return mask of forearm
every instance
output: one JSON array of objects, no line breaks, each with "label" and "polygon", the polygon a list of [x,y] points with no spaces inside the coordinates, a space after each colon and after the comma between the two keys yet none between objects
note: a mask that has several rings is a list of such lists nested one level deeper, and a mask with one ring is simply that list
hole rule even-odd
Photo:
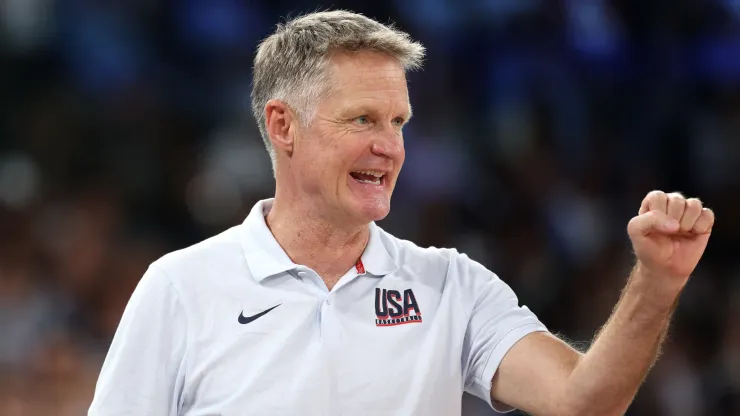
[{"label": "forearm", "polygon": [[680,289],[661,286],[650,276],[645,276],[638,265],[633,272],[612,315],[597,336],[589,351],[582,357],[569,378],[564,396],[569,400],[568,408],[578,415],[620,415],[624,413],[634,397],[640,385],[659,354],[674,309],[676,305]]}]

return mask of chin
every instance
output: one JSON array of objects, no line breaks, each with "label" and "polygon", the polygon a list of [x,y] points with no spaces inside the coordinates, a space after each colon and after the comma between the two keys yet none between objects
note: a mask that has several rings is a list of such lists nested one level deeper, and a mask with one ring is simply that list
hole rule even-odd
[{"label": "chin", "polygon": [[368,203],[368,202],[361,204],[358,210],[358,214],[362,219],[365,222],[379,221],[385,218],[389,214],[390,210],[390,201],[374,201]]}]

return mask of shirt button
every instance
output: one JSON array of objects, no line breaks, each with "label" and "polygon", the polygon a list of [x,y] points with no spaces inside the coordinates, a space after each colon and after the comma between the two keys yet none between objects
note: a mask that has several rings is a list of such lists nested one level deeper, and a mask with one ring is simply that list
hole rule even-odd
[{"label": "shirt button", "polygon": [[333,304],[332,303],[331,299],[329,298],[326,299],[326,304],[329,305]]},{"label": "shirt button", "polygon": [[301,271],[302,272],[298,272],[298,276],[302,278],[305,278],[306,277],[306,273]]}]

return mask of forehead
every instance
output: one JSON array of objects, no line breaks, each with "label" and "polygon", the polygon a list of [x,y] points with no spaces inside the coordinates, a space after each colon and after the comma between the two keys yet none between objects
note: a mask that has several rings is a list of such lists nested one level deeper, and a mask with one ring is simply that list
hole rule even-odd
[{"label": "forehead", "polygon": [[329,61],[330,78],[333,88],[333,95],[337,95],[342,97],[382,96],[392,99],[398,99],[408,101],[408,95],[405,72],[399,61],[391,56],[383,53],[370,51],[346,52],[333,52]]}]

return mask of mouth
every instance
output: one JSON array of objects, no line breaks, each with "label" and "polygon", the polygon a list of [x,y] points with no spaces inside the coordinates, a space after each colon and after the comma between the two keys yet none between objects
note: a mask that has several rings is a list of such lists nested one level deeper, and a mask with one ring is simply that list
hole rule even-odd
[{"label": "mouth", "polygon": [[386,175],[384,172],[368,170],[359,171],[351,172],[350,175],[354,180],[360,183],[379,186],[385,184]]}]

